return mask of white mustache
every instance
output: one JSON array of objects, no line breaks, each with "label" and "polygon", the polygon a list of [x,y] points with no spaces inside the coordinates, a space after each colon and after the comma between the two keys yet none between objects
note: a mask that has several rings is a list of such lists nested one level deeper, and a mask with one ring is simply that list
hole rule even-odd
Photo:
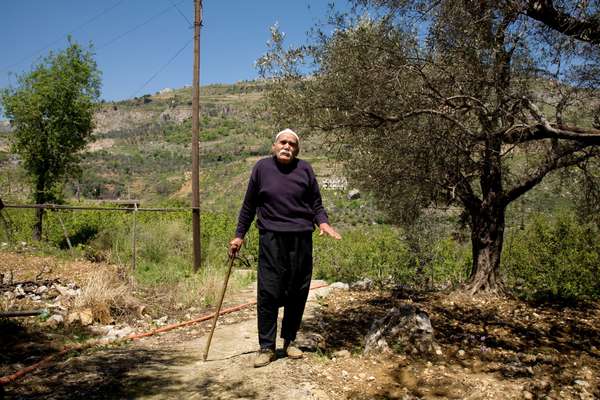
[{"label": "white mustache", "polygon": [[292,156],[292,153],[284,149],[283,149],[279,151],[279,155],[282,156],[280,155]]}]

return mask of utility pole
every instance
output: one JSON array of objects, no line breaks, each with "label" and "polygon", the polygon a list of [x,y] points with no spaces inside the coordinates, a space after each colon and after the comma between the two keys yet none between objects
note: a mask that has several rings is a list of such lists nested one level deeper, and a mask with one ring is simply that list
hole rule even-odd
[{"label": "utility pole", "polygon": [[193,267],[194,271],[198,271],[201,266],[201,243],[199,177],[199,114],[200,110],[199,101],[199,95],[200,85],[199,81],[200,69],[200,30],[202,23],[202,0],[194,0],[195,6],[194,39],[194,56],[193,79],[192,120],[192,219],[193,241]]}]

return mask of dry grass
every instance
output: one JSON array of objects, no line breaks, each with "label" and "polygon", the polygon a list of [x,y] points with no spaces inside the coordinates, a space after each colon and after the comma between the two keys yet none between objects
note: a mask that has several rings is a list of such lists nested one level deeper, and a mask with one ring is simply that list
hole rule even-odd
[{"label": "dry grass", "polygon": [[81,289],[81,295],[77,296],[74,304],[76,309],[91,309],[94,320],[103,323],[109,323],[116,317],[134,313],[139,309],[140,303],[132,294],[133,284],[125,280],[112,270],[100,268],[89,274]]},{"label": "dry grass", "polygon": [[[148,307],[147,312],[156,317],[167,315],[174,318],[187,318],[186,315],[192,315],[200,310],[216,305],[222,290],[226,272],[223,268],[218,268],[209,264],[205,264],[200,272],[178,282],[169,284],[165,283],[143,287],[143,297]],[[232,299],[255,278],[255,274],[240,274],[233,272],[229,279],[226,297],[226,302]]]}]

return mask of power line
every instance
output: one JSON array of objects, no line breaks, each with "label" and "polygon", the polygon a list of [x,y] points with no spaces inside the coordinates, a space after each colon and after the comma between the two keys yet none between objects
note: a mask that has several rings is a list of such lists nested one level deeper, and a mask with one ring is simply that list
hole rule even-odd
[{"label": "power line", "polygon": [[189,28],[193,28],[193,24],[192,23],[188,18],[177,6],[177,4],[173,3],[173,0],[169,0],[173,6],[183,18],[187,21]]},{"label": "power line", "polygon": [[102,45],[98,47],[98,51],[110,45],[119,40],[130,33],[138,29],[147,24],[156,18],[162,15],[171,10],[171,8],[175,7],[179,4],[185,0],[181,0],[180,2],[174,3],[170,6],[166,8],[155,14],[148,19],[123,33],[118,35]]},{"label": "power line", "polygon": [[175,53],[167,63],[166,63],[156,72],[139,88],[128,98],[132,98],[134,97],[143,89],[161,72],[172,62],[180,55],[182,51],[186,49],[193,40],[194,39],[190,39],[186,44]]},{"label": "power line", "polygon": [[118,2],[102,11],[84,22],[71,30],[65,33],[50,43],[32,53],[28,54],[27,56],[12,64],[2,68],[0,71],[4,72],[16,66],[47,49],[59,42],[69,35],[81,29],[114,9],[124,2],[124,0],[119,0]]}]

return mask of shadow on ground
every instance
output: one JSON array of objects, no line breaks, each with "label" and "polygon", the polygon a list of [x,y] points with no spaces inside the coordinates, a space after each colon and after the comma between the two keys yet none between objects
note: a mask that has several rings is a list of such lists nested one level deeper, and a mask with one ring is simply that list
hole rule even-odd
[{"label": "shadow on ground", "polygon": [[442,346],[443,356],[439,358],[400,354],[406,361],[395,362],[387,371],[387,376],[392,383],[381,388],[378,392],[365,395],[354,394],[359,398],[395,398],[398,387],[409,388],[412,396],[436,396],[460,398],[467,395],[469,390],[479,391],[477,385],[460,386],[455,384],[459,377],[473,382],[482,377],[519,389],[518,396],[522,396],[521,390],[529,391],[536,399],[548,396],[559,398],[600,398],[600,304],[578,305],[540,305],[507,298],[475,298],[459,293],[414,293],[410,295],[386,292],[347,292],[322,301],[324,306],[316,316],[303,324],[308,334],[317,333],[323,337],[324,353],[330,357],[335,351],[345,349],[356,355],[362,353],[365,337],[374,320],[383,317],[390,308],[409,301],[427,311],[431,318],[436,340]]},{"label": "shadow on ground", "polygon": [[166,397],[177,397],[176,388],[178,383],[172,376],[162,373],[170,366],[193,362],[195,360],[190,357],[167,350],[140,348],[132,348],[125,346],[119,348],[103,349],[85,353],[36,372],[32,375],[5,388],[5,394],[8,398],[25,399],[86,399],[133,398],[145,395],[160,394]]},{"label": "shadow on ground", "polygon": [[223,398],[242,399],[260,399],[264,398],[264,393],[260,393],[254,388],[249,387],[245,382],[241,380],[233,382],[229,381],[226,383],[218,381],[212,378],[204,378],[199,382],[193,386],[192,390],[193,394],[192,398],[205,399],[219,399]]}]

